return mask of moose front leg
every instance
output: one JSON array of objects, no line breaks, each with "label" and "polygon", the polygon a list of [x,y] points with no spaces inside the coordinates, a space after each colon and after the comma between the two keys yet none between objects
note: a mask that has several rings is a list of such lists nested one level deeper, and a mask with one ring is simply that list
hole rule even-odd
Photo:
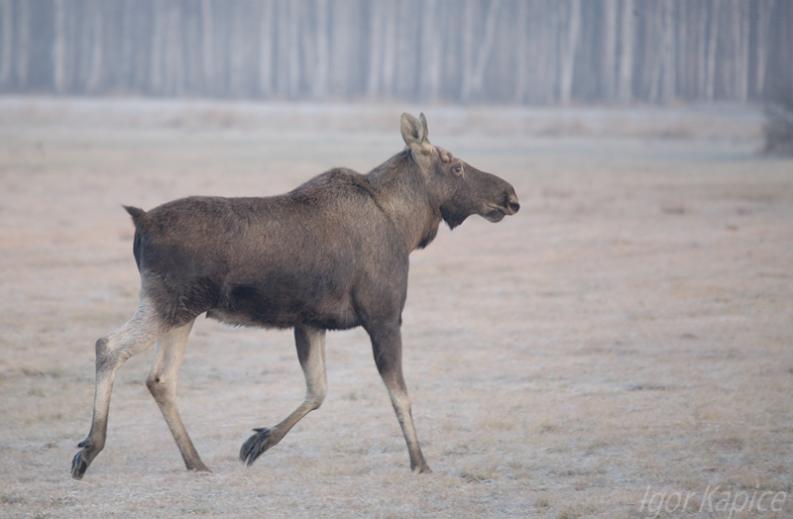
[{"label": "moose front leg", "polygon": [[411,466],[411,470],[421,473],[426,473],[431,471],[425,460],[421,450],[414,425],[411,410],[411,404],[403,377],[402,366],[402,354],[401,333],[398,321],[391,323],[382,323],[367,326],[367,331],[371,338],[375,363],[388,392],[408,448]]}]

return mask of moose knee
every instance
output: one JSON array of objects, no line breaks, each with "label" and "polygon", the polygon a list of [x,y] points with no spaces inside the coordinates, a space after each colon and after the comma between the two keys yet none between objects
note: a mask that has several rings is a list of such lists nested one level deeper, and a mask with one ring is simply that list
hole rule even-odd
[{"label": "moose knee", "polygon": [[97,371],[104,371],[109,368],[112,368],[115,361],[114,356],[109,347],[109,339],[106,337],[102,337],[97,340],[95,346],[96,365]]},{"label": "moose knee", "polygon": [[307,395],[306,402],[310,407],[313,410],[319,409],[324,401],[326,396],[327,390],[323,385],[319,387],[315,388]]},{"label": "moose knee", "polygon": [[161,376],[156,374],[152,374],[147,377],[146,381],[146,385],[155,400],[159,400],[166,396],[169,389],[169,384]]}]

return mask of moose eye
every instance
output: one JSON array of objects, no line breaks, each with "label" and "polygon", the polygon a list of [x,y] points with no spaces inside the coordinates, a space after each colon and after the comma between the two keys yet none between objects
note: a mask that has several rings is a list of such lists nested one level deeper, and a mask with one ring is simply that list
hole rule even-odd
[{"label": "moose eye", "polygon": [[458,164],[460,163],[456,164],[452,167],[452,172],[456,175],[461,175],[463,172],[463,168],[462,164]]}]

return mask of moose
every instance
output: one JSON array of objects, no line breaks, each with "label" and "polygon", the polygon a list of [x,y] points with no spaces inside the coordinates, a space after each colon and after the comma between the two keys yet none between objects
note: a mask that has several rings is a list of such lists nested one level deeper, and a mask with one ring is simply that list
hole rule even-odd
[{"label": "moose", "polygon": [[166,203],[148,211],[125,206],[134,223],[133,255],[142,280],[138,309],[126,324],[96,341],[96,380],[91,428],[72,461],[71,475],[79,480],[105,445],[110,399],[115,376],[124,361],[158,343],[158,353],[145,382],[172,433],[188,470],[209,471],[196,450],[181,419],[175,402],[177,377],[194,320],[201,314],[234,325],[294,329],[297,356],[305,377],[306,391],[304,402],[273,428],[257,428],[240,449],[239,458],[249,465],[278,442],[309,412],[320,407],[326,395],[325,332],[362,326],[370,337],[376,366],[387,389],[408,449],[411,471],[430,472],[419,444],[402,369],[401,315],[406,299],[410,252],[427,246],[434,239],[442,219],[452,230],[474,213],[496,223],[520,208],[515,189],[503,179],[477,169],[429,141],[426,116],[417,117],[401,114],[401,134],[407,147],[365,175],[343,168],[330,169],[283,195],[264,197],[190,197]]}]

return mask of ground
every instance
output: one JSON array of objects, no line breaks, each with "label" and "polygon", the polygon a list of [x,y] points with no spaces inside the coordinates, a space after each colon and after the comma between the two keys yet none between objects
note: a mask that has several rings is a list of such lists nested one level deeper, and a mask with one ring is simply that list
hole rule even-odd
[{"label": "ground", "polygon": [[[452,232],[444,228],[430,248],[413,254],[403,329],[405,370],[418,432],[433,475],[410,474],[406,449],[363,331],[335,332],[327,337],[329,396],[321,409],[309,415],[278,445],[248,469],[236,457],[251,428],[274,425],[301,401],[304,387],[290,332],[229,327],[203,318],[196,323],[180,378],[179,399],[184,421],[212,474],[187,473],[159,411],[143,384],[154,351],[133,358],[120,370],[113,395],[107,445],[81,482],[70,479],[70,461],[90,426],[95,339],[127,320],[136,306],[138,277],[131,251],[133,227],[121,203],[148,208],[185,194],[264,195],[280,193],[335,165],[366,171],[402,148],[397,121],[405,106],[296,106],[153,101],[12,99],[0,100],[0,287],[0,517],[550,517],[789,517],[793,512],[793,303],[793,161],[759,156],[761,113],[749,108],[545,110],[426,107],[431,139],[478,167],[509,179],[521,197],[522,211],[496,225],[474,217]],[[769,501],[738,509],[742,498],[764,492],[777,496],[775,510]]]}]

